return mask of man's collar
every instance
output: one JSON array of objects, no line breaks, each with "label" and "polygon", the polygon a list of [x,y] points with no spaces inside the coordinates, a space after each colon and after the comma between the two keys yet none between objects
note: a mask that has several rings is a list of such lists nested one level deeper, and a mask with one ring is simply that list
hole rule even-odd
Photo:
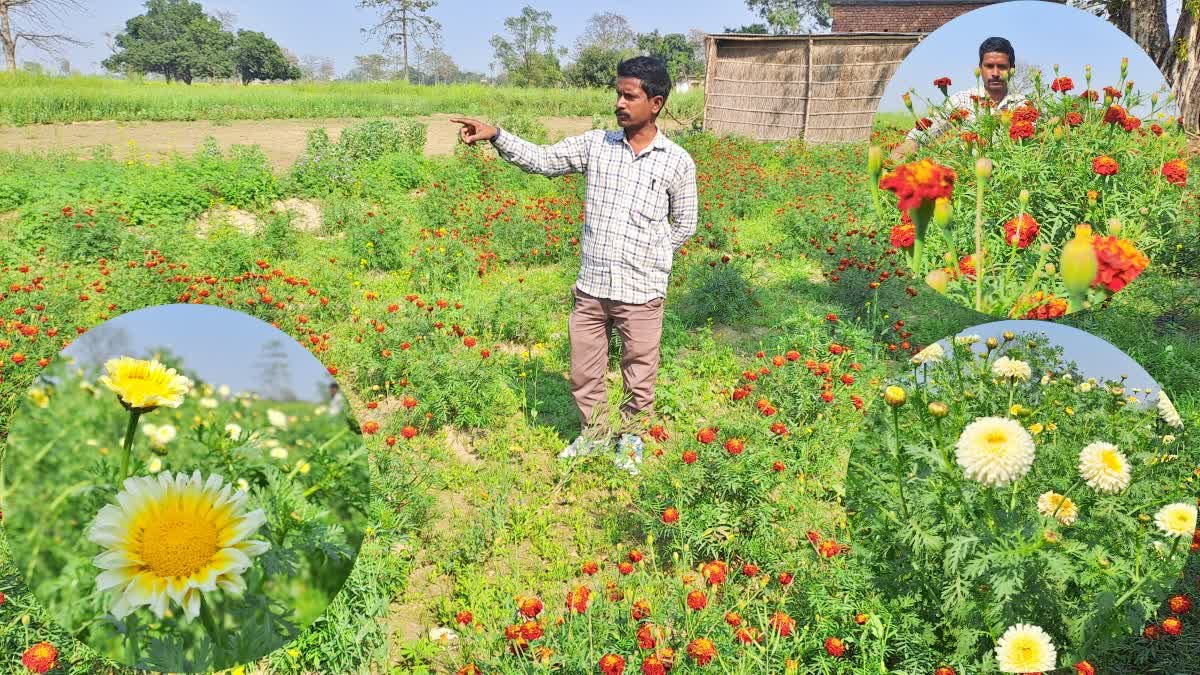
[{"label": "man's collar", "polygon": [[[642,151],[643,153],[652,149],[664,149],[666,146],[666,137],[661,126],[656,125],[656,133],[650,144]],[[624,129],[618,131],[620,141],[632,150],[632,148]]]}]

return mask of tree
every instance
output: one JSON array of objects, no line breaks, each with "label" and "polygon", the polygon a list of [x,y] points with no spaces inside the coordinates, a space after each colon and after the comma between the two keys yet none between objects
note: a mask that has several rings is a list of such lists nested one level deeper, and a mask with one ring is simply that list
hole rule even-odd
[{"label": "tree", "polygon": [[392,59],[383,54],[376,53],[360,56],[354,56],[356,67],[347,75],[347,79],[362,81],[380,81],[392,79],[394,74],[392,67]]},{"label": "tree", "polygon": [[220,23],[222,30],[230,32],[235,32],[238,18],[237,13],[232,10],[214,10],[211,15]]},{"label": "tree", "polygon": [[693,46],[689,41],[687,36],[681,33],[673,33],[662,35],[657,30],[638,35],[638,50],[643,54],[655,56],[663,60],[673,81],[678,81],[699,75],[703,71],[696,57]]},{"label": "tree", "polygon": [[497,59],[502,65],[510,82],[519,86],[549,86],[558,84],[562,76],[561,69],[554,47],[554,35],[558,29],[551,23],[551,12],[539,11],[526,4],[518,16],[505,18],[504,23],[509,39],[497,34],[489,40]]},{"label": "tree", "polygon": [[604,50],[617,52],[634,49],[636,45],[636,33],[628,19],[624,16],[613,12],[595,13],[589,18],[584,31],[576,41],[577,56],[590,47],[598,47]]},{"label": "tree", "polygon": [[299,66],[301,71],[301,77],[306,80],[327,81],[332,80],[335,74],[334,62],[331,57],[323,57],[309,54],[303,56],[300,60]]},{"label": "tree", "polygon": [[766,34],[768,34],[769,30],[767,25],[763,23],[754,23],[735,28],[726,27],[723,32],[728,33]]},{"label": "tree", "polygon": [[423,39],[436,39],[441,29],[441,24],[427,13],[436,4],[436,0],[359,0],[358,8],[372,8],[380,10],[382,14],[377,24],[369,29],[363,30],[371,36],[381,36],[385,47],[400,44],[402,53],[404,81],[409,81],[410,73],[408,54],[410,42],[417,42]]},{"label": "tree", "polygon": [[1193,133],[1200,132],[1200,63],[1196,53],[1200,46],[1200,6],[1193,0],[1183,0],[1173,33],[1170,29],[1166,0],[1072,0],[1070,4],[1107,18],[1118,28],[1131,37],[1154,61],[1171,87],[1185,127]]},{"label": "tree", "polygon": [[828,0],[746,0],[747,7],[763,19],[773,32],[798,32],[803,29],[828,29],[831,25],[831,16]]},{"label": "tree", "polygon": [[114,38],[116,52],[101,63],[106,69],[163,74],[168,81],[181,80],[189,85],[195,77],[229,77],[235,73],[235,62],[232,48],[236,37],[222,29],[218,20],[205,14],[200,4],[189,0],[146,0],[147,13],[128,19],[125,29]]},{"label": "tree", "polygon": [[236,68],[245,85],[254,80],[297,80],[301,75],[300,69],[288,61],[281,47],[272,39],[261,32],[242,30],[238,32],[233,48]]},{"label": "tree", "polygon": [[707,57],[706,46],[706,42],[707,32],[702,29],[696,28],[692,28],[687,31],[687,40],[692,49],[696,64],[700,73],[706,72],[706,61]]},{"label": "tree", "polygon": [[620,61],[627,56],[627,52],[606,48],[599,45],[593,45],[582,48],[575,60],[564,73],[567,81],[570,85],[580,87],[613,87],[617,77],[617,67]]},{"label": "tree", "polygon": [[89,44],[66,34],[55,32],[53,26],[62,22],[63,13],[79,10],[85,7],[80,0],[0,0],[0,45],[3,49],[8,72],[17,72],[16,52],[18,44],[23,41],[42,51],[49,53],[58,53],[63,44],[82,46]]}]

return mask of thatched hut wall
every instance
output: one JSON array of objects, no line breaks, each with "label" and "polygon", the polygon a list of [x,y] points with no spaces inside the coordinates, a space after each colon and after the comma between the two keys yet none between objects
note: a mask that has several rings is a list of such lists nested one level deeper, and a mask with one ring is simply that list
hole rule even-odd
[{"label": "thatched hut wall", "polygon": [[868,140],[883,90],[901,62],[926,34],[922,33],[855,33],[847,34],[787,35],[720,34],[706,36],[707,67],[705,82],[704,128],[718,134],[731,133],[768,141],[802,137],[811,142],[851,142]]}]

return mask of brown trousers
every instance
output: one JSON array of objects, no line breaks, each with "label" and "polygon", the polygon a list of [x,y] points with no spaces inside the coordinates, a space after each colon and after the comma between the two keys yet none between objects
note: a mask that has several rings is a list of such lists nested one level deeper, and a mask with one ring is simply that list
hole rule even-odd
[{"label": "brown trousers", "polygon": [[621,367],[626,401],[620,407],[622,422],[619,433],[636,433],[642,417],[653,415],[654,389],[659,362],[663,317],[663,298],[657,298],[645,304],[633,304],[595,297],[572,287],[574,306],[569,318],[570,362],[570,381],[572,393],[581,416],[582,434],[595,438],[608,433],[606,379],[611,331],[615,328],[621,337],[622,346]]}]

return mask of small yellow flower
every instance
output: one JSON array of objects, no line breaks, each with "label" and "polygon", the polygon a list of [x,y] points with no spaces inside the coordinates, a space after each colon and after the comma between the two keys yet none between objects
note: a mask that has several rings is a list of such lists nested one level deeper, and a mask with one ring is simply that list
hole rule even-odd
[{"label": "small yellow flower", "polygon": [[1044,426],[1040,423],[1035,423],[1029,427],[1030,431],[1034,436],[1039,435],[1044,430]]},{"label": "small yellow flower", "polygon": [[1075,413],[1074,409],[1069,406],[1065,408],[1065,413],[1070,416],[1073,416]]},{"label": "small yellow flower", "polygon": [[146,412],[161,406],[176,408],[180,406],[192,384],[185,376],[178,374],[174,368],[169,368],[155,360],[141,360],[126,356],[109,360],[105,364],[106,374],[99,377],[99,382],[117,394],[123,405],[133,410]]},{"label": "small yellow flower", "polygon": [[38,388],[29,390],[29,396],[32,402],[40,408],[46,409],[49,405],[49,397],[44,389]]}]

